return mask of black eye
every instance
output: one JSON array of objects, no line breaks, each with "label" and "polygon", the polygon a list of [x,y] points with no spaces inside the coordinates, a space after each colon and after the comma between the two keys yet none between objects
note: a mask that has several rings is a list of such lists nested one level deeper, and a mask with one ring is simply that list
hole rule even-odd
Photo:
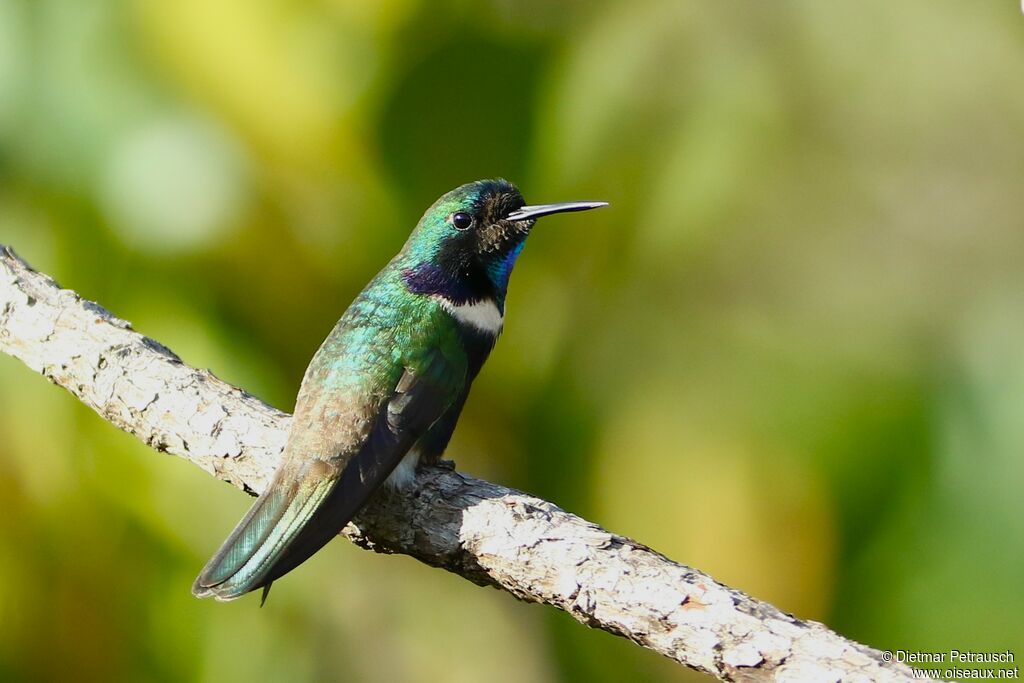
[{"label": "black eye", "polygon": [[457,212],[451,216],[451,220],[454,227],[459,230],[465,230],[471,227],[473,223],[473,219],[470,214],[462,212]]}]

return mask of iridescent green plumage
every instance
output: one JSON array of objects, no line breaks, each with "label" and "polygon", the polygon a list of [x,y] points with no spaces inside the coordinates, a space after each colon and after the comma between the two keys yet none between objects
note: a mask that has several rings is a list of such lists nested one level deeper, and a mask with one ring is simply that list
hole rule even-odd
[{"label": "iridescent green plumage", "polygon": [[426,213],[399,254],[359,294],[316,353],[303,378],[281,466],[269,486],[196,579],[194,595],[231,599],[269,584],[304,561],[341,530],[407,455],[430,462],[440,458],[451,436],[470,387],[502,328],[507,277],[537,216],[596,207],[599,202],[526,207],[516,187],[504,181],[478,181],[445,194]]}]

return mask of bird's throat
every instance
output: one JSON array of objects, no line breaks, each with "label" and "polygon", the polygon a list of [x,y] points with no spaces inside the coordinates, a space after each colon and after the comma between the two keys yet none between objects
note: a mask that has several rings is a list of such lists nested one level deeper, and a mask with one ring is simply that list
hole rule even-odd
[{"label": "bird's throat", "polygon": [[435,300],[461,325],[492,337],[497,337],[501,332],[503,325],[503,312],[493,299],[486,299],[470,302],[455,302],[446,298],[442,295],[434,295]]}]

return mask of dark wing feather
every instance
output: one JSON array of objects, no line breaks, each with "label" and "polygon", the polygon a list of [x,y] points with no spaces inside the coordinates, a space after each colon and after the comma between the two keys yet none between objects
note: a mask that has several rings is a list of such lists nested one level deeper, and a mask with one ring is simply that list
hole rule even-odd
[{"label": "dark wing feather", "polygon": [[418,371],[407,368],[356,454],[346,461],[316,459],[317,453],[299,463],[297,472],[287,463],[277,472],[273,483],[257,501],[201,573],[193,587],[193,593],[200,597],[212,595],[223,600],[232,599],[269,584],[306,560],[330,540],[362,507],[411,447],[445,411],[457,395],[464,378],[438,349],[430,352]]}]

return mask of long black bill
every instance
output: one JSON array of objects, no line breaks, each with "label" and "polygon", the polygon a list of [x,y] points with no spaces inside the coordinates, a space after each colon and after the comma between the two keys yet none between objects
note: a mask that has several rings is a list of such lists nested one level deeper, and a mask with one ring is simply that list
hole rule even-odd
[{"label": "long black bill", "polygon": [[608,206],[608,202],[598,201],[580,201],[578,202],[565,202],[522,207],[508,215],[505,219],[513,221],[517,221],[537,218],[558,213],[583,211]]}]

